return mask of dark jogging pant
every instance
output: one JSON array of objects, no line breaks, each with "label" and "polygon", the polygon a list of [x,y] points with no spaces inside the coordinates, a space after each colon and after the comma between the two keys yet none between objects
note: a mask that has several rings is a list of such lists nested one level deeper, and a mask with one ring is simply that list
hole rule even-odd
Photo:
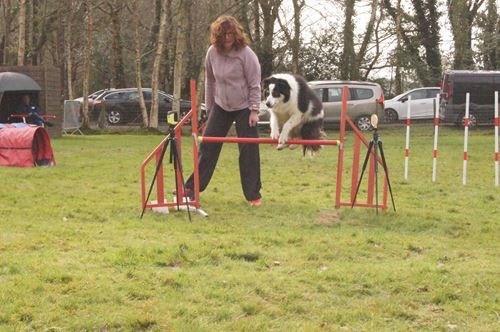
[{"label": "dark jogging pant", "polygon": [[[234,121],[238,137],[245,137],[258,138],[258,128],[249,126],[249,118],[250,110],[247,108],[242,110],[229,112],[224,110],[219,106],[215,105],[208,119],[203,135],[207,137],[225,137]],[[239,148],[239,166],[241,183],[244,195],[247,200],[255,200],[261,198],[260,191],[261,187],[260,170],[260,157],[258,144],[238,144]],[[222,143],[202,143],[200,144],[199,157],[199,166],[200,192],[204,191],[208,185],[213,175],[222,147]],[[194,187],[194,175],[192,174],[186,182],[186,188],[193,191]]]}]

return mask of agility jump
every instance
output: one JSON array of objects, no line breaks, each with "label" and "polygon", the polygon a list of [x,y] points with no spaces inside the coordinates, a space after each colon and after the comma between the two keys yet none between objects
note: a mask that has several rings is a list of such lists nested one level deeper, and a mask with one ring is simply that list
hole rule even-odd
[{"label": "agility jump", "polygon": [[[278,140],[267,138],[208,137],[199,136],[197,118],[196,81],[191,80],[190,84],[191,102],[192,109],[182,118],[162,141],[148,156],[142,163],[140,168],[141,180],[141,205],[142,209],[164,210],[170,208],[177,210],[191,210],[207,217],[207,212],[201,210],[199,186],[198,151],[198,142],[213,143],[277,144]],[[368,149],[369,142],[357,128],[347,114],[347,106],[348,88],[344,85],[342,96],[342,106],[340,126],[340,136],[338,140],[313,140],[291,139],[285,143],[299,145],[316,144],[328,146],[336,146],[338,150],[335,207],[339,208],[343,206],[377,208],[386,209],[388,198],[388,175],[384,176],[384,182],[381,203],[376,197],[376,204],[374,201],[376,181],[375,164],[375,154],[371,153],[369,164],[367,198],[365,202],[355,200],[359,171],[361,142]],[[161,156],[164,146],[173,138],[169,135],[175,135],[180,160],[182,156],[181,130],[189,121],[191,124],[192,144],[194,184],[194,200],[189,200],[184,197],[183,178],[178,167],[174,166],[174,176],[177,189],[171,202],[166,200],[164,178],[164,170],[165,164],[161,164],[163,160]],[[344,158],[347,124],[354,133],[353,162],[351,174],[351,187],[348,201],[342,201],[342,187]],[[146,193],[146,167],[155,159],[156,174],[153,183],[156,179],[156,200],[149,201],[149,197]],[[382,164],[381,156],[376,156],[376,162]]]}]

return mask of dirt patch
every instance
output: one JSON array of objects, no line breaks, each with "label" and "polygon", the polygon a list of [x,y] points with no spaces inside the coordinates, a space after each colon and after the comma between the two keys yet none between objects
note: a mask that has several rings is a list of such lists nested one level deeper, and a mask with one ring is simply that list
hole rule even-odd
[{"label": "dirt patch", "polygon": [[319,226],[335,226],[340,224],[341,220],[340,215],[338,210],[330,209],[326,210],[322,210],[316,219],[313,224]]}]

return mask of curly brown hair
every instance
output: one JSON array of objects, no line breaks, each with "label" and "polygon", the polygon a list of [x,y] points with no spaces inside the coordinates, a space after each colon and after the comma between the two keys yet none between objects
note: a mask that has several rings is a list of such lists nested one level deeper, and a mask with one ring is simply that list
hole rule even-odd
[{"label": "curly brown hair", "polygon": [[249,43],[249,39],[242,26],[233,16],[226,15],[222,15],[217,18],[211,25],[210,43],[215,46],[219,50],[223,50],[223,46],[225,38],[226,33],[232,33],[234,36],[234,43],[233,47],[238,50],[248,45]]}]

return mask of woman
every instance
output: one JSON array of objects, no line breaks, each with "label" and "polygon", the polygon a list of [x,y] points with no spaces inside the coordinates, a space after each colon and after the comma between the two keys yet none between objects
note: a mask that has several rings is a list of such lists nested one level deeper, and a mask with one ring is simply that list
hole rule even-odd
[{"label": "woman", "polygon": [[[235,122],[238,137],[258,137],[258,106],[260,102],[261,94],[260,84],[261,78],[261,70],[257,56],[248,45],[248,38],[239,22],[233,16],[220,16],[211,25],[210,46],[207,52],[205,63],[206,67],[205,100],[208,113],[208,119],[204,133],[205,136],[220,137],[226,136],[233,122]],[[251,206],[261,206],[261,200],[260,157],[258,144],[239,144],[239,165],[241,182],[244,195]],[[200,191],[204,191],[209,183],[215,169],[223,143],[202,143],[200,147],[199,167]],[[194,198],[194,180],[192,174],[186,183],[186,195],[192,199]]]}]

